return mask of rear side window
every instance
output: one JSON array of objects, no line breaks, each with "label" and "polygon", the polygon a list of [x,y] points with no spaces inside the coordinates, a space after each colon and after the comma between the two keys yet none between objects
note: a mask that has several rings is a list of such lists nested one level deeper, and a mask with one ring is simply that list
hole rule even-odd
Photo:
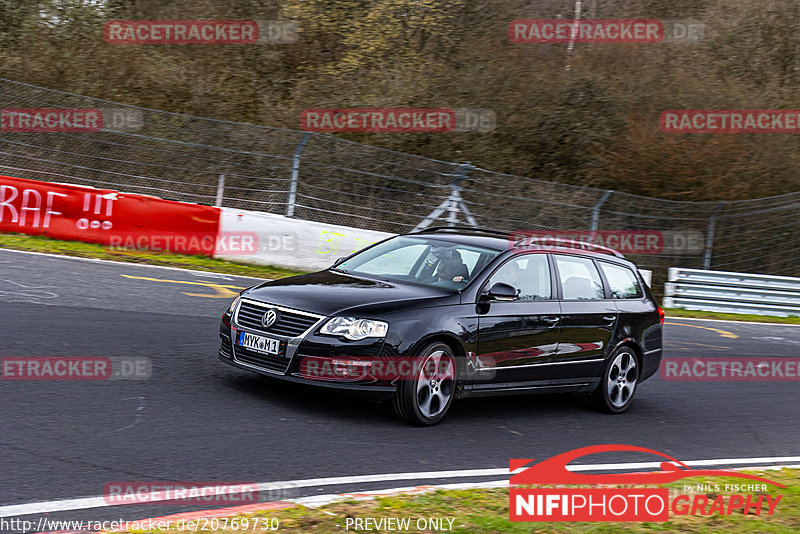
[{"label": "rear side window", "polygon": [[562,299],[567,300],[601,300],[605,298],[602,281],[594,262],[587,258],[555,255],[562,291]]},{"label": "rear side window", "polygon": [[640,298],[643,296],[642,290],[635,274],[628,268],[621,266],[604,262],[600,262],[601,267],[605,276],[608,281],[613,298],[617,299]]}]

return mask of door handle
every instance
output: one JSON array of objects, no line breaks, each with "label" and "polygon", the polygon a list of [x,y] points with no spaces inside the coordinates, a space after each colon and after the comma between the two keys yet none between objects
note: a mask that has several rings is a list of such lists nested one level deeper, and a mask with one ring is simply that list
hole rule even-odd
[{"label": "door handle", "polygon": [[617,317],[616,316],[606,315],[608,316],[603,316],[602,319],[607,322],[613,322],[615,321]]},{"label": "door handle", "polygon": [[542,321],[549,324],[551,326],[553,326],[560,321],[560,317],[547,316],[546,317],[542,317]]}]

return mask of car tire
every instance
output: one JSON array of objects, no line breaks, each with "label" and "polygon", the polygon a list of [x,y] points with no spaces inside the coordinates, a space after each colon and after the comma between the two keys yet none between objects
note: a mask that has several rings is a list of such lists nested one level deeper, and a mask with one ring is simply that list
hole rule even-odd
[{"label": "car tire", "polygon": [[393,401],[393,405],[396,416],[402,421],[411,424],[425,426],[436,424],[445,416],[451,405],[455,396],[457,381],[457,362],[452,349],[444,343],[437,342],[427,345],[421,352],[421,356],[415,360],[413,376],[401,377]]},{"label": "car tire", "polygon": [[636,356],[635,352],[630,346],[621,346],[612,353],[604,367],[601,380],[598,386],[588,397],[595,408],[606,413],[617,414],[626,411],[631,405],[639,382],[640,370],[640,363]]}]

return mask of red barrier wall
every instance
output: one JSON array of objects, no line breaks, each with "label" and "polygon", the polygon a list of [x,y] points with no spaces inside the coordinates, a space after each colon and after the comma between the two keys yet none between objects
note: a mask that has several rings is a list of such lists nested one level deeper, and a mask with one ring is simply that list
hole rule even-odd
[{"label": "red barrier wall", "polygon": [[220,209],[215,207],[166,200],[155,197],[76,185],[45,182],[0,175],[0,232],[15,232],[122,247],[172,251],[176,253],[213,255],[219,229]]}]

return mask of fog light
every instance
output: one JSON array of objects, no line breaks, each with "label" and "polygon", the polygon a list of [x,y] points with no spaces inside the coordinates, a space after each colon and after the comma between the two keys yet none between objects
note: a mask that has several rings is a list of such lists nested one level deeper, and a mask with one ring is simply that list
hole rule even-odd
[{"label": "fog light", "polygon": [[334,359],[331,363],[333,368],[334,374],[339,377],[356,380],[364,378],[371,368],[371,362],[352,360],[344,360]]}]

